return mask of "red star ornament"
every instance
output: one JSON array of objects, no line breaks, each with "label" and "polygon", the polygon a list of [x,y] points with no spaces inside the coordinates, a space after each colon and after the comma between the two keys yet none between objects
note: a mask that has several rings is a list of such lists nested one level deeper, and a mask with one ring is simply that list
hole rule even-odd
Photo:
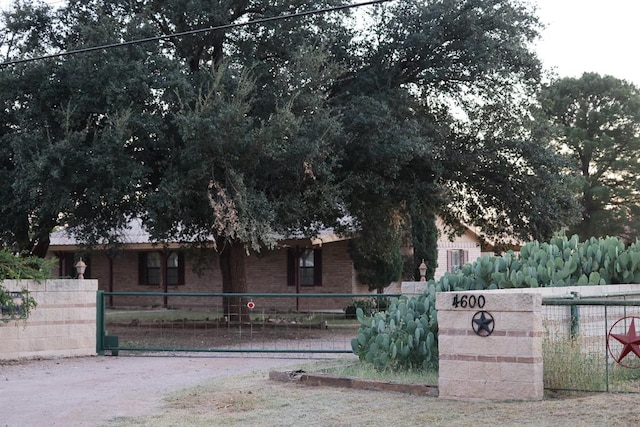
[{"label": "red star ornament", "polygon": [[618,334],[610,333],[611,338],[612,337],[622,344],[623,344],[623,348],[616,362],[619,363],[630,353],[634,353],[638,357],[640,358],[640,335],[637,335],[635,325],[635,318],[632,318],[631,323],[628,330],[626,334]]}]

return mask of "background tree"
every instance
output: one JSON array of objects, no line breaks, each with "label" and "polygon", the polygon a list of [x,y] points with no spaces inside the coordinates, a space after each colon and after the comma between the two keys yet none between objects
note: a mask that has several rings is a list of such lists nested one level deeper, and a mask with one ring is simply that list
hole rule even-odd
[{"label": "background tree", "polygon": [[[333,16],[327,14],[296,20],[285,20],[229,31],[217,31],[201,37],[172,40],[173,52],[189,66],[174,104],[176,108],[168,119],[175,126],[168,136],[177,149],[167,162],[167,168],[160,178],[156,192],[146,200],[147,218],[154,234],[161,236],[215,239],[223,281],[223,292],[248,292],[244,264],[247,252],[274,247],[277,237],[300,231],[313,236],[322,224],[329,224],[340,216],[333,180],[332,141],[341,137],[340,125],[331,109],[327,108],[326,87],[338,76],[339,66],[331,61],[326,46],[337,42],[336,33],[342,34],[342,27],[328,25]],[[263,18],[306,9],[309,5],[304,1],[268,2],[224,1],[216,2],[190,2],[188,15],[181,12],[183,1],[149,1],[145,10],[152,10],[151,23],[157,23],[158,32],[184,31]],[[231,311],[242,310],[245,304],[232,298],[225,302],[225,308]],[[314,2],[318,8],[340,2]]]},{"label": "background tree", "polygon": [[435,271],[438,265],[438,230],[435,219],[435,213],[427,211],[422,212],[415,209],[411,209],[412,216],[411,221],[413,256],[411,268],[413,280],[419,281],[421,277],[419,269],[420,264],[423,260],[427,268],[425,276],[427,280],[434,279]]},{"label": "background tree", "polygon": [[578,234],[583,241],[591,237],[617,236],[633,242],[640,233],[640,193],[638,189],[640,177],[640,92],[634,85],[611,76],[603,76],[593,73],[585,73],[579,78],[563,78],[546,86],[540,97],[543,113],[557,128],[555,144],[558,150],[568,153],[572,161],[569,171],[581,178],[582,186],[580,193],[582,210],[581,221],[568,230],[569,234]]}]

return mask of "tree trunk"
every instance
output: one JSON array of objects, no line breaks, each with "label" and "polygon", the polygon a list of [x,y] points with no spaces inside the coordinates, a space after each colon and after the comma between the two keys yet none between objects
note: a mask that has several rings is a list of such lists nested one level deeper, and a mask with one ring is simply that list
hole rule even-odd
[{"label": "tree trunk", "polygon": [[[219,248],[221,248],[219,259],[222,276],[222,287],[223,293],[246,293],[248,289],[247,284],[245,266],[246,253],[244,243],[237,241],[230,242],[218,242]],[[223,296],[224,317],[230,323],[249,322],[249,310],[246,305],[247,298],[232,296]]]}]

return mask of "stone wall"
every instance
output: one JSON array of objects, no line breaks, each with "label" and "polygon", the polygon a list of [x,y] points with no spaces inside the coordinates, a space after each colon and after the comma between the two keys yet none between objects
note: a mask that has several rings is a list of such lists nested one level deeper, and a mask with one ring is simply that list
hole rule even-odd
[{"label": "stone wall", "polygon": [[[601,298],[640,292],[640,284],[625,285],[583,286],[513,289],[437,293],[436,306],[438,311],[439,375],[439,396],[443,398],[470,400],[540,400],[543,396],[543,362],[542,345],[544,337],[561,338],[570,336],[571,322],[570,306],[542,305],[543,297],[582,298]],[[603,354],[607,329],[618,318],[629,314],[630,307],[610,307],[606,317],[601,307],[582,306],[578,308],[580,315],[580,338],[588,344],[590,340],[598,342],[589,347]],[[423,293],[426,283],[402,282],[402,292],[409,297]],[[481,324],[491,328],[491,333],[477,329]]]},{"label": "stone wall", "polygon": [[41,357],[45,358],[60,357],[87,356],[96,354],[96,293],[98,286],[97,280],[80,280],[66,279],[64,280],[49,280],[39,283],[31,281],[18,281],[8,280],[3,282],[3,286],[10,291],[17,292],[26,289],[35,300],[37,304],[27,319],[4,322],[0,321],[0,358],[4,360]]},{"label": "stone wall", "polygon": [[541,298],[540,294],[508,294],[489,292],[453,292],[439,293],[436,298],[436,307],[438,311],[439,381],[439,396],[443,398],[474,400],[541,400],[543,396],[543,372]]}]

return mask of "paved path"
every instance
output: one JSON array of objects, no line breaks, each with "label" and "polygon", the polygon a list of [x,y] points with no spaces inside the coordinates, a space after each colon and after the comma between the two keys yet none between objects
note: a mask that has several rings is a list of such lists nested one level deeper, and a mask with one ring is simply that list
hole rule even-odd
[{"label": "paved path", "polygon": [[96,426],[105,425],[114,418],[149,415],[159,408],[163,398],[173,392],[216,378],[272,369],[299,366],[310,358],[290,356],[280,358],[239,354],[234,357],[207,354],[194,356],[182,355],[177,357],[151,356],[89,357],[0,363],[0,426],[14,427],[45,426]]}]

